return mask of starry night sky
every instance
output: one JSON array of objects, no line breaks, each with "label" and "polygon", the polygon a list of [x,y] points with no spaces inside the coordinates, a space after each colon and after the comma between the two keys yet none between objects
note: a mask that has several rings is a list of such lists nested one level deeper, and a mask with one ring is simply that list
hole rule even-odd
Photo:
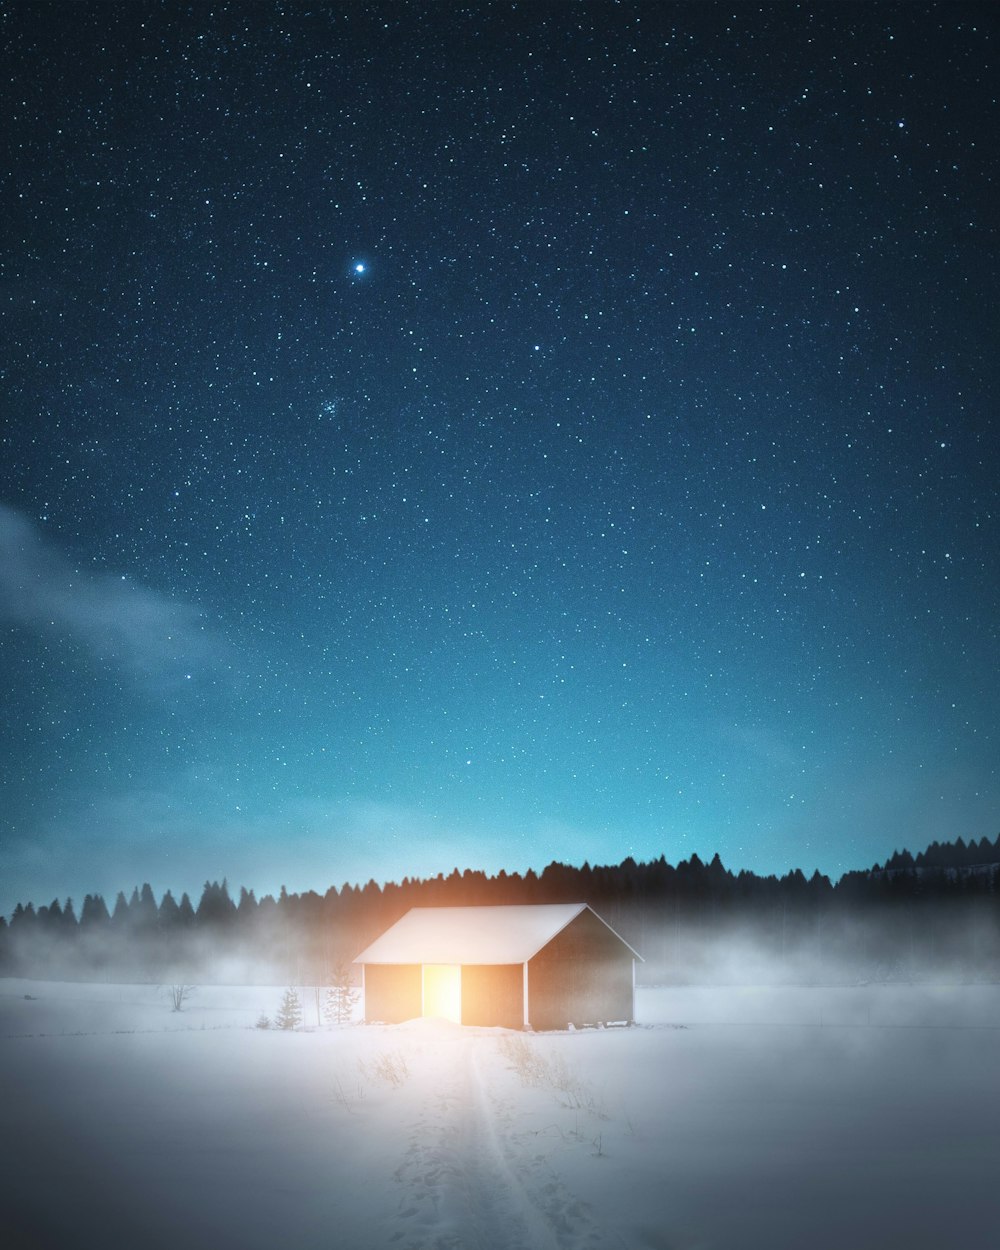
[{"label": "starry night sky", "polygon": [[840,873],[936,838],[994,836],[999,828],[997,507],[999,22],[994,5],[438,4],[130,3],[8,3],[1,14],[3,173],[0,555],[2,787],[0,905],[151,884],[196,893],[207,876],[270,891],[442,872],[719,853],[732,869]]}]

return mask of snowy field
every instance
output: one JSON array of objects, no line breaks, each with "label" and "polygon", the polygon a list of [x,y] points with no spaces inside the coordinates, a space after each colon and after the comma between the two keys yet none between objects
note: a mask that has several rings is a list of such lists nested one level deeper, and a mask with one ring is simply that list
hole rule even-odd
[{"label": "snowy field", "polygon": [[304,1029],[287,1033],[253,1027],[261,1012],[275,1013],[281,988],[201,987],[178,1015],[158,988],[0,980],[0,1245],[9,1250],[96,1246],[106,1250],[265,1250],[518,1250],[622,1247],[661,1250],[975,1250],[1000,1244],[1000,986],[640,990],[637,1028],[531,1035],[422,1021],[396,1026],[316,1027],[312,991],[303,991]]}]

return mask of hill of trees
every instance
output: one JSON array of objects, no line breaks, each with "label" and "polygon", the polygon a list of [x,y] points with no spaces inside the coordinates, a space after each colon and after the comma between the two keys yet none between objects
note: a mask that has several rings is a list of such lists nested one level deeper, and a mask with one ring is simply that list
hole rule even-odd
[{"label": "hill of trees", "polygon": [[663,857],[641,864],[630,858],[611,866],[550,864],[542,873],[488,875],[471,870],[381,886],[375,883],[259,898],[243,887],[234,899],[226,880],[206,882],[197,905],[167,890],[158,903],[149,884],[119,894],[110,910],[101,895],[86,895],[78,915],[73,901],[17,905],[8,923],[0,917],[0,974],[161,981],[223,979],[325,984],[338,964],[347,962],[411,907],[586,901],[645,957],[638,976],[644,981],[902,979],[932,976],[996,979],[1000,974],[1000,836],[994,841],[936,843],[915,856],[905,849],[867,870],[848,873],[835,884],[817,872],[808,879],[797,869],[780,878],[726,870],[717,854],[708,864],[695,855],[672,866]]},{"label": "hill of trees", "polygon": [[985,836],[978,842],[972,840],[966,844],[960,836],[954,843],[933,842],[926,850],[914,856],[907,850],[895,852],[884,865],[875,865],[871,872],[928,869],[961,870],[994,868],[1000,864],[1000,835],[992,844]]}]

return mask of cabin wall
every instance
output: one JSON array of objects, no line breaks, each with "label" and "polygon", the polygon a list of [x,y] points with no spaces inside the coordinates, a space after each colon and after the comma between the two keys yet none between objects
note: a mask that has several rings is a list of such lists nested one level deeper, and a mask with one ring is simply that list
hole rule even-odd
[{"label": "cabin wall", "polygon": [[462,1024],[519,1029],[523,1027],[523,964],[510,965],[462,965]]},{"label": "cabin wall", "polygon": [[364,972],[365,997],[364,1016],[366,1022],[398,1023],[420,1017],[422,1010],[421,981],[421,965],[390,965],[366,964]]},{"label": "cabin wall", "polygon": [[529,962],[529,1022],[533,1029],[565,1029],[569,1023],[579,1026],[617,1020],[632,1020],[632,953],[614,933],[590,911],[584,911],[575,919]]}]

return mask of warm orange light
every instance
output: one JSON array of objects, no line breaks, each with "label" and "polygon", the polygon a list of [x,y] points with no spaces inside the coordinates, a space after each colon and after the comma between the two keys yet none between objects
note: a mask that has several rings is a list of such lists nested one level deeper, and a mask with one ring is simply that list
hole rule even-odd
[{"label": "warm orange light", "polygon": [[461,1024],[461,971],[459,965],[423,965],[423,1001],[422,1013],[424,1017],[439,1017]]}]

